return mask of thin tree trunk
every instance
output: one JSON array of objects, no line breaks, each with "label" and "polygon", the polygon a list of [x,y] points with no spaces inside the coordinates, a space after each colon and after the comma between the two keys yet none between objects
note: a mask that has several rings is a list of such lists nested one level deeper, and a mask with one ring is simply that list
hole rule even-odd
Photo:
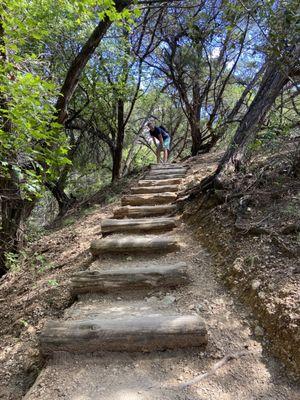
[{"label": "thin tree trunk", "polygon": [[125,133],[124,122],[124,100],[120,99],[117,103],[117,113],[118,123],[116,143],[113,154],[113,164],[112,177],[112,181],[114,181],[120,178],[122,161],[123,147]]},{"label": "thin tree trunk", "polygon": [[262,82],[258,91],[248,110],[240,124],[231,143],[221,160],[217,169],[217,173],[221,172],[230,162],[234,164],[235,169],[239,170],[243,162],[248,144],[252,141],[262,124],[268,112],[271,108],[282,89],[288,81],[288,67],[284,67],[280,68],[276,63],[270,63],[265,72]]},{"label": "thin tree trunk", "polygon": [[[102,20],[100,21],[98,25],[94,30],[89,38],[83,46],[81,50],[72,63],[69,69],[56,104],[57,116],[57,121],[63,125],[67,117],[67,109],[69,102],[75,91],[82,73],[87,63],[98,46],[102,38],[103,38],[111,24],[111,20],[107,16]],[[130,0],[115,0],[116,11],[121,12],[133,2]]]},{"label": "thin tree trunk", "polygon": [[192,143],[191,154],[192,156],[196,156],[199,152],[201,150],[202,142],[202,137],[200,128],[198,122],[191,118],[189,121],[190,126],[191,130]]},{"label": "thin tree trunk", "polygon": [[50,184],[46,184],[46,186],[50,191],[56,200],[58,204],[59,210],[58,217],[61,217],[66,214],[66,213],[70,208],[76,201],[75,197],[67,195],[64,190],[64,185],[61,185],[58,181],[57,183],[52,185]]}]

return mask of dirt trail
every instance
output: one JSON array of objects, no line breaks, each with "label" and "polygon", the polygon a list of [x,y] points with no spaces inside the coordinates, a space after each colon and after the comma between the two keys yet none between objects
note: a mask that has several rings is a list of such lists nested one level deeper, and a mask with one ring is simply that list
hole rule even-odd
[{"label": "dirt trail", "polygon": [[[218,271],[214,268],[213,259],[196,240],[189,227],[182,222],[174,231],[159,235],[176,237],[182,244],[182,250],[166,255],[159,254],[104,256],[91,265],[90,269],[103,269],[120,265],[124,268],[142,264],[177,263],[183,261],[188,264],[191,283],[173,290],[167,289],[140,291],[110,295],[84,295],[65,312],[65,318],[72,319],[93,313],[107,313],[111,316],[125,314],[173,313],[199,315],[206,321],[209,338],[207,347],[203,347],[180,350],[157,351],[149,353],[117,353],[104,352],[85,355],[56,354],[47,364],[34,385],[25,397],[25,400],[53,400],[57,399],[76,400],[228,400],[300,400],[300,391],[298,386],[289,380],[282,365],[263,351],[264,337],[255,338],[250,327],[251,323],[251,316],[247,310],[233,299],[219,280]],[[216,372],[199,383],[182,390],[180,385],[208,371],[226,355],[243,351],[250,353],[229,361]]]}]

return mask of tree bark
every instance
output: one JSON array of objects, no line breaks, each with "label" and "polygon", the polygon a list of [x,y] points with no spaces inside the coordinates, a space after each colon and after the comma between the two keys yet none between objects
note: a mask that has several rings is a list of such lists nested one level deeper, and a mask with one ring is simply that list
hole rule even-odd
[{"label": "tree bark", "polygon": [[70,208],[76,201],[75,197],[67,195],[64,190],[64,185],[60,185],[60,183],[58,182],[54,184],[46,184],[46,186],[50,191],[56,200],[58,204],[59,210],[58,216],[56,217],[61,217],[65,215],[66,213]]},{"label": "tree bark", "polygon": [[276,62],[270,61],[266,68],[260,87],[247,112],[243,118],[230,145],[219,163],[216,173],[217,176],[225,167],[229,167],[229,164],[233,164],[236,170],[240,169],[245,158],[247,146],[254,138],[262,124],[264,119],[274,103],[277,97],[289,79],[290,65],[280,65]]},{"label": "tree bark", "polygon": [[118,118],[117,134],[116,143],[114,147],[113,156],[113,164],[112,177],[112,181],[114,181],[120,178],[122,161],[123,147],[125,133],[124,118],[124,100],[120,99],[119,99],[117,103],[117,120]]},{"label": "tree bark", "polygon": [[7,271],[6,258],[6,253],[17,253],[24,244],[24,239],[25,223],[30,215],[35,205],[35,198],[31,201],[22,198],[18,180],[14,175],[12,171],[9,179],[4,178],[0,180],[1,204],[1,219],[0,242],[0,277],[4,275]]}]

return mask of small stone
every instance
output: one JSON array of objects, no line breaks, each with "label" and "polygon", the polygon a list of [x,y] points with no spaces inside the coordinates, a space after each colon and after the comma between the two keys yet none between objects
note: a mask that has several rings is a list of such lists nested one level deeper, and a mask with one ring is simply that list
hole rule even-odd
[{"label": "small stone", "polygon": [[265,299],[266,298],[266,294],[264,292],[260,292],[259,291],[258,296],[260,299]]},{"label": "small stone", "polygon": [[195,309],[198,313],[201,312],[205,311],[206,307],[202,304],[197,304],[195,307]]},{"label": "small stone", "polygon": [[253,280],[251,285],[253,290],[256,290],[260,287],[261,283],[259,280]]},{"label": "small stone", "polygon": [[146,301],[149,302],[156,302],[158,300],[157,297],[153,296],[146,298]]},{"label": "small stone", "polygon": [[166,295],[162,301],[163,304],[165,305],[169,305],[173,304],[176,300],[176,298],[174,296],[170,295]]},{"label": "small stone", "polygon": [[264,335],[264,331],[262,327],[261,329],[261,327],[257,325],[254,330],[254,332],[255,336],[256,336],[260,337]]},{"label": "small stone", "polygon": [[194,310],[195,309],[195,305],[193,304],[192,304],[188,306],[189,311],[190,310]]}]

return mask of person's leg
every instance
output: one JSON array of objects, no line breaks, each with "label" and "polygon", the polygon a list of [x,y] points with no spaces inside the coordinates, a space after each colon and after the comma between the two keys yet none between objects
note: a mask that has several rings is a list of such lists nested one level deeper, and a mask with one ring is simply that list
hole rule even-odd
[{"label": "person's leg", "polygon": [[164,154],[163,161],[165,164],[168,160],[169,153],[170,147],[170,138],[168,138],[164,140],[163,148]]},{"label": "person's leg", "polygon": [[157,164],[161,163],[160,162],[160,153],[161,151],[159,147],[158,146],[156,152],[157,160]]},{"label": "person's leg", "polygon": [[164,158],[163,159],[165,163],[168,161],[168,153],[169,153],[167,149],[164,149]]}]

